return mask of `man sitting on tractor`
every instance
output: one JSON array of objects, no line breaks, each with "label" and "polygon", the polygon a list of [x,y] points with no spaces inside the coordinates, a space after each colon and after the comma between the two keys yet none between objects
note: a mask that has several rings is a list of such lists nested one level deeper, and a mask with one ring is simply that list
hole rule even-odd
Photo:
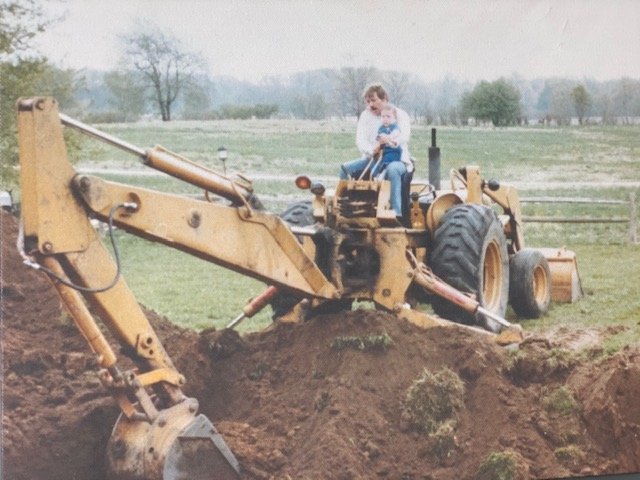
[{"label": "man sitting on tractor", "polygon": [[374,84],[365,88],[364,97],[368,107],[359,116],[356,133],[356,145],[363,157],[346,163],[341,166],[340,179],[358,178],[370,166],[375,163],[371,160],[387,145],[393,141],[401,150],[400,162],[391,162],[384,170],[384,178],[391,182],[391,194],[390,199],[391,207],[395,212],[397,217],[402,218],[402,183],[405,176],[413,171],[413,165],[411,161],[408,145],[411,130],[409,115],[402,109],[395,107],[399,134],[396,138],[392,138],[387,134],[378,134],[379,130],[382,125],[382,109],[389,105],[388,96],[382,85]]}]

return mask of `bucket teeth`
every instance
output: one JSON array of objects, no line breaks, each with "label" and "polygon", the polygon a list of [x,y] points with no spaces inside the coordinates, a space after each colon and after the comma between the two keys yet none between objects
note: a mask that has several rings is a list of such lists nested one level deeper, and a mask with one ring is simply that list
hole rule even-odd
[{"label": "bucket teeth", "polygon": [[503,329],[495,338],[495,342],[499,345],[503,345],[520,344],[524,339],[524,335],[523,330],[521,326],[513,323],[510,327]]},{"label": "bucket teeth", "polygon": [[110,479],[115,480],[236,480],[240,478],[240,465],[219,432],[205,415],[195,413],[197,408],[196,402],[192,399],[161,411],[156,419],[152,422],[121,416],[115,427],[107,449],[107,461]]},{"label": "bucket teeth", "polygon": [[200,414],[177,438],[166,457],[164,471],[163,480],[235,480],[240,478],[240,470],[238,462],[229,448],[208,418]]}]

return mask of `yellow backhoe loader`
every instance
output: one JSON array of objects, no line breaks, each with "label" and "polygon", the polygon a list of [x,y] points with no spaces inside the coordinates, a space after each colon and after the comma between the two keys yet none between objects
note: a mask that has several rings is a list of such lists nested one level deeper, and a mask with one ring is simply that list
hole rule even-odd
[{"label": "yellow backhoe loader", "polygon": [[[211,422],[198,412],[198,401],[183,395],[184,378],[176,369],[120,272],[118,248],[114,241],[112,256],[89,221],[94,218],[127,232],[180,250],[263,281],[268,287],[228,326],[232,327],[270,302],[281,320],[300,320],[322,310],[349,308],[354,300],[365,300],[425,328],[444,325],[486,335],[488,341],[515,342],[522,340],[522,329],[504,319],[508,301],[519,315],[531,318],[545,313],[552,297],[569,302],[581,295],[574,253],[562,250],[525,249],[519,202],[515,189],[482,179],[476,166],[454,171],[450,191],[437,191],[429,185],[405,183],[405,225],[400,225],[389,205],[389,182],[357,179],[339,181],[333,196],[325,195],[325,187],[300,176],[296,184],[311,191],[312,201],[298,204],[281,216],[261,210],[248,178],[224,176],[158,146],[144,150],[61,114],[51,97],[23,98],[17,103],[22,197],[21,233],[18,244],[26,264],[47,274],[98,359],[101,380],[122,410],[106,450],[110,477],[121,480],[231,479],[240,477],[239,463]],[[204,189],[204,201],[116,183],[77,172],[68,161],[62,127],[66,125],[138,156],[145,165]],[[94,319],[94,311],[137,366],[126,371]],[[415,307],[430,301],[436,314],[423,313]],[[229,203],[211,201],[210,194],[225,198]]]}]

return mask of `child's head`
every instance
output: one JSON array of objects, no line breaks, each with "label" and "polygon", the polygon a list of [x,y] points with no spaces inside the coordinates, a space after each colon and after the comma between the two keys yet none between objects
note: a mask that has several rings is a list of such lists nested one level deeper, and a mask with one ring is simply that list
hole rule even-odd
[{"label": "child's head", "polygon": [[396,121],[396,108],[391,105],[386,104],[381,110],[381,119],[384,126],[387,127]]}]

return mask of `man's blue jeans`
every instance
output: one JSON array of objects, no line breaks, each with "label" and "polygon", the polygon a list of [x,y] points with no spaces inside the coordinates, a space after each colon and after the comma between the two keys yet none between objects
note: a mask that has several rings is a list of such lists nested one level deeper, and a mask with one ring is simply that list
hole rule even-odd
[{"label": "man's blue jeans", "polygon": [[[402,180],[407,171],[406,165],[400,161],[390,162],[384,171],[384,178],[391,182],[390,201],[391,207],[395,212],[397,216],[402,216]],[[349,178],[358,178],[369,162],[369,158],[363,158],[348,162],[342,165],[339,178],[345,180]]]}]

